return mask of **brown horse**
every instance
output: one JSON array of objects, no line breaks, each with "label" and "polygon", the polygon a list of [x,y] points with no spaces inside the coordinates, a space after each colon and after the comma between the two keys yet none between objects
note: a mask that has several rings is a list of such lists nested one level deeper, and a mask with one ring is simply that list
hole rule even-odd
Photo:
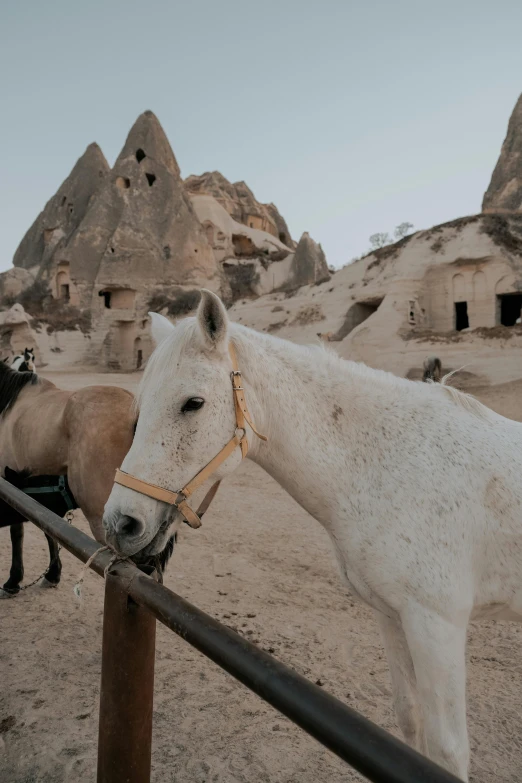
[{"label": "brown horse", "polygon": [[[89,386],[73,392],[59,389],[50,381],[28,372],[19,373],[0,362],[0,474],[5,475],[6,468],[32,476],[67,476],[69,486],[78,506],[84,514],[97,541],[105,543],[102,521],[104,507],[113,485],[115,471],[121,464],[132,443],[136,419],[133,395],[124,389],[110,386]],[[173,539],[160,560],[153,564],[162,571],[172,550]]]}]

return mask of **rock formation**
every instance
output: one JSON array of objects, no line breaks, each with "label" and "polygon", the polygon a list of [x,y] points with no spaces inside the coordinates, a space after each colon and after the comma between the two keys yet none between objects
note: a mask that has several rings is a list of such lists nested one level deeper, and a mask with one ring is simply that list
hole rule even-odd
[{"label": "rock formation", "polygon": [[160,123],[152,112],[147,111],[137,119],[111,172],[98,192],[81,224],[62,254],[63,261],[70,263],[70,278],[77,284],[81,307],[91,307],[91,297],[106,287],[127,288],[141,292],[157,285],[182,284],[204,285],[220,290],[219,270],[210,246],[183,187],[178,165]]},{"label": "rock formation", "polygon": [[89,145],[57,192],[47,203],[23,238],[14,256],[13,265],[25,269],[35,268],[40,271],[49,266],[56,252],[66,244],[85,216],[93,196],[99,189],[111,169],[98,145],[94,143]]},{"label": "rock formation", "polygon": [[35,278],[35,274],[21,267],[13,267],[0,274],[0,299],[5,302],[17,299],[27,287],[33,283]]},{"label": "rock formation", "polygon": [[278,211],[274,204],[263,204],[257,201],[252,192],[244,182],[230,183],[219,171],[205,173],[199,176],[191,175],[185,181],[185,187],[189,194],[210,195],[216,199],[236,222],[241,223],[251,228],[261,230],[276,236],[286,246],[292,248],[293,243],[289,230],[285,221]]},{"label": "rock formation", "polygon": [[511,213],[516,212],[522,212],[522,94],[516,104],[508,124],[507,134],[502,147],[500,156],[493,172],[490,184],[484,196],[482,207],[483,212]]},{"label": "rock formation", "polygon": [[290,286],[298,287],[307,284],[319,284],[328,281],[331,277],[328,267],[325,255],[320,244],[316,243],[306,231],[302,236],[296,248],[290,271],[291,275],[289,282]]},{"label": "rock formation", "polygon": [[35,352],[35,358],[37,366],[42,366],[42,360],[36,335],[31,326],[31,318],[25,311],[21,304],[16,303],[8,310],[0,313],[0,360],[11,360],[16,355],[22,353],[25,348],[32,348]]},{"label": "rock formation", "polygon": [[499,383],[520,377],[522,340],[522,214],[480,214],[455,220],[411,235],[393,244],[377,250],[337,271],[329,282],[300,288],[293,292],[270,293],[253,301],[237,300],[230,310],[230,317],[246,325],[302,343],[317,342],[318,334],[342,356],[402,375],[421,379],[423,359],[432,354],[439,356],[446,372],[466,366],[467,377]]},{"label": "rock formation", "polygon": [[230,302],[239,297],[258,296],[271,291],[315,284],[329,277],[322,249],[305,234],[296,250],[286,223],[273,204],[260,204],[243,181],[232,184],[216,171],[182,181],[178,164],[163,129],[154,114],[147,110],[136,120],[111,171],[97,144],[90,145],[65,181],[30,228],[15,254],[15,268],[0,276],[0,293],[6,303],[18,296],[41,322],[51,312],[57,323],[78,324],[83,333],[89,333],[87,360],[114,369],[127,370],[142,366],[152,349],[147,312],[151,309],[165,309],[171,315],[183,315],[194,300],[195,290],[203,286],[218,292]]},{"label": "rock formation", "polygon": [[291,248],[295,248],[295,243],[291,236],[289,229],[285,220],[279,212],[277,208],[272,202],[268,204],[264,205],[269,215],[272,219],[277,229],[277,236],[282,243]]}]

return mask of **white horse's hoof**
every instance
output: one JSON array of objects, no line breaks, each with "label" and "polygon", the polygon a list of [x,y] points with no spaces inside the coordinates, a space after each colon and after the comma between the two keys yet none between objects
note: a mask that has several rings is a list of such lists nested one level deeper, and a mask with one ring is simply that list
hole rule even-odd
[{"label": "white horse's hoof", "polygon": [[49,582],[44,576],[38,584],[38,587],[42,589],[48,589],[55,588],[59,585]]}]

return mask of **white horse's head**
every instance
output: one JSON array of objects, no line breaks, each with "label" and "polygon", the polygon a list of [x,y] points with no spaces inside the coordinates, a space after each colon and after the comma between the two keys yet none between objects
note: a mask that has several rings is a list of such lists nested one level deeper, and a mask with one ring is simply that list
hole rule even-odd
[{"label": "white horse's head", "polygon": [[[236,416],[231,381],[231,362],[229,354],[229,321],[221,300],[214,294],[204,289],[196,317],[185,319],[175,326],[161,315],[151,313],[153,338],[157,346],[147,365],[137,399],[139,414],[133,444],[122,465],[122,471],[146,482],[175,491],[185,486],[224,446],[233,437],[236,427]],[[108,542],[124,555],[151,555],[160,552],[183,519],[176,508],[125,486],[115,484],[105,507],[104,524]],[[241,449],[237,447],[212,477],[214,481],[233,471],[241,461]]]}]

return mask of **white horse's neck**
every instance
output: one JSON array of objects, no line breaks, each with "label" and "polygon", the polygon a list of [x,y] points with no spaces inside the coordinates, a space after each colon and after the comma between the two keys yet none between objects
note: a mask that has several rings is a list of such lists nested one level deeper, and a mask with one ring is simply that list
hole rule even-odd
[{"label": "white horse's neck", "polygon": [[339,496],[339,474],[348,494],[351,481],[355,479],[364,462],[364,452],[375,439],[383,411],[397,400],[406,382],[389,374],[340,359],[322,348],[296,345],[240,328],[234,328],[231,336],[237,348],[239,364],[246,389],[247,401],[257,428],[269,437],[266,444],[252,437],[249,456],[271,475],[310,513],[326,526],[342,500]]}]

